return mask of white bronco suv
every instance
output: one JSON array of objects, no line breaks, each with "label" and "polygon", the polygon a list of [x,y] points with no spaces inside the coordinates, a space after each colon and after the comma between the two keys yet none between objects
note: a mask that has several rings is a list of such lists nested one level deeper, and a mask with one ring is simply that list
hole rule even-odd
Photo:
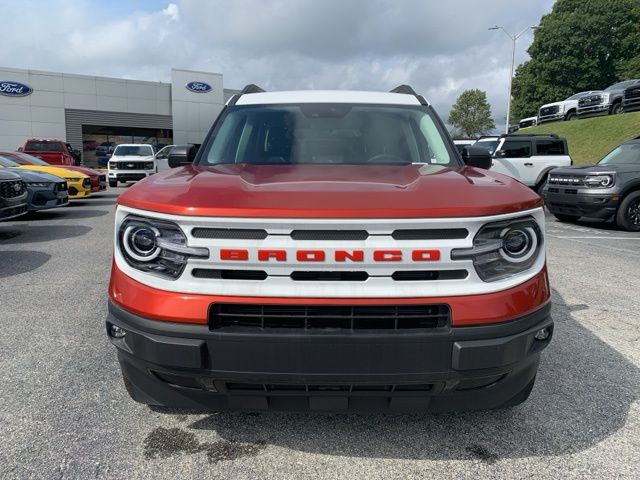
[{"label": "white bronco suv", "polygon": [[552,134],[550,135],[503,135],[499,138],[499,142],[493,154],[493,159],[491,170],[513,177],[528,186],[539,190],[545,183],[550,170],[560,167],[571,166],[573,162],[569,154],[567,143],[565,139]]},{"label": "white bronco suv", "polygon": [[108,163],[108,181],[110,187],[117,187],[118,182],[124,182],[137,181],[142,179],[157,172],[157,167],[155,157],[155,152],[153,146],[149,144],[120,144],[115,149]]}]

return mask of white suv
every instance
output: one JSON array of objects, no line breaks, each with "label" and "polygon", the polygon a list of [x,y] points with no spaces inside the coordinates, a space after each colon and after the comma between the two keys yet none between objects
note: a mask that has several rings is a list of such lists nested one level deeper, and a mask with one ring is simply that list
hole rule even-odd
[{"label": "white suv", "polygon": [[498,144],[493,154],[492,170],[515,178],[526,185],[538,190],[545,184],[549,171],[554,168],[570,166],[573,162],[570,157],[566,140],[555,135],[502,135],[499,140]]},{"label": "white suv", "polygon": [[118,182],[124,182],[137,181],[142,179],[157,172],[154,147],[149,144],[120,144],[115,149],[108,163],[108,179],[110,187],[117,187]]}]

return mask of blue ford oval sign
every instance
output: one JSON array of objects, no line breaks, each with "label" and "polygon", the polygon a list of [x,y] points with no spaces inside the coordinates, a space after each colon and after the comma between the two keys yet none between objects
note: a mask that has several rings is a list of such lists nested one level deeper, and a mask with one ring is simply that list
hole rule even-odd
[{"label": "blue ford oval sign", "polygon": [[201,82],[194,81],[187,83],[185,86],[187,90],[197,93],[206,93],[212,90],[212,87],[208,84],[204,82]]},{"label": "blue ford oval sign", "polygon": [[33,89],[27,85],[18,82],[6,81],[0,81],[0,95],[18,97],[30,95],[33,91]]}]

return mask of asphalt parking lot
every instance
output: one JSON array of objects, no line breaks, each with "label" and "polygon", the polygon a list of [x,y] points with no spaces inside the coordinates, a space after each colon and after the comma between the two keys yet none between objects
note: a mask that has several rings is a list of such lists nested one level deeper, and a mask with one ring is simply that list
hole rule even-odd
[{"label": "asphalt parking lot", "polygon": [[0,379],[0,479],[49,478],[248,478],[415,479],[436,478],[640,478],[640,236],[593,223],[565,225],[548,216],[548,261],[554,294],[555,337],[544,357],[530,401],[511,410],[431,415],[253,414],[162,411],[131,402],[122,384],[115,352],[105,335],[106,291],[110,265],[114,203],[120,189],[113,189],[67,207],[37,214],[20,220],[0,223]]}]

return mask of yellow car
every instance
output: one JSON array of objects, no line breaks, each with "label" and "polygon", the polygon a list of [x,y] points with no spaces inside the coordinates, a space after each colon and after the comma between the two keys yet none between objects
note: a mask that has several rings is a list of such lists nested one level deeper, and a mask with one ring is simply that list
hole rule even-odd
[{"label": "yellow car", "polygon": [[51,174],[66,180],[68,185],[68,193],[69,199],[79,199],[91,196],[91,184],[90,177],[86,175],[59,167],[34,165],[20,165],[8,157],[0,156],[0,166],[7,167],[12,167],[39,172]]}]

